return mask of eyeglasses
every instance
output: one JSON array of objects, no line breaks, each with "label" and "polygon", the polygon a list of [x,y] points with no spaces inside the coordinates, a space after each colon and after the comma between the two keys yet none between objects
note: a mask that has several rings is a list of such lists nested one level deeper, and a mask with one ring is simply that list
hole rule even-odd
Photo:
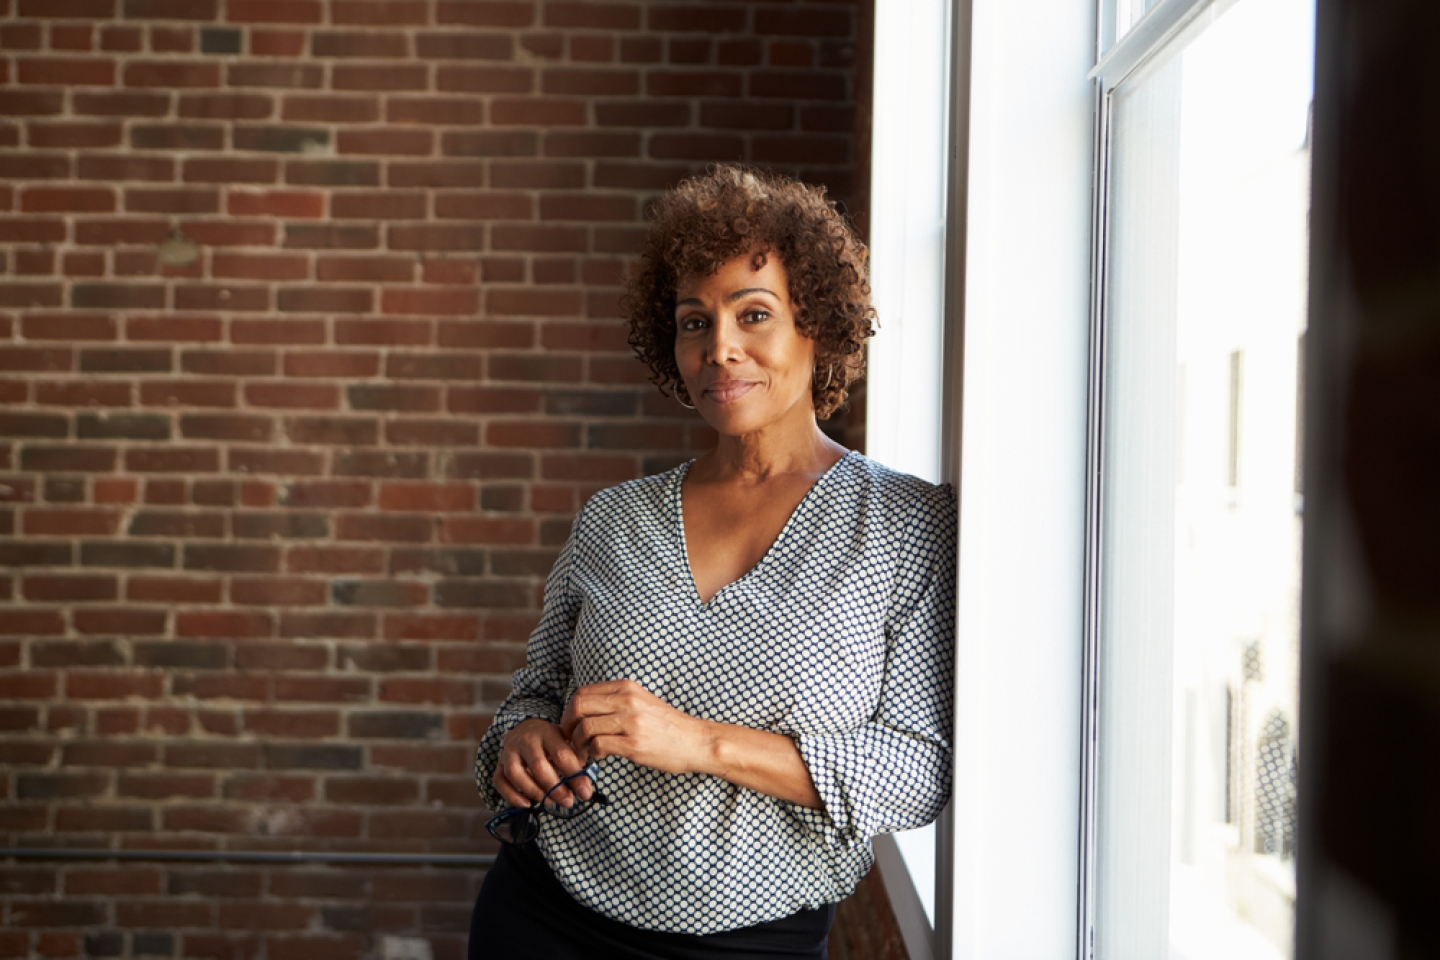
[{"label": "eyeglasses", "polygon": [[[533,841],[539,833],[539,814],[543,812],[559,819],[576,819],[593,806],[609,804],[596,787],[597,766],[592,762],[581,771],[563,778],[549,790],[541,801],[528,807],[516,807],[495,816],[486,823],[486,830],[501,843],[520,845]],[[590,798],[583,799],[571,788],[571,801],[568,806],[551,798],[558,791],[581,778],[588,779],[591,790]]]}]

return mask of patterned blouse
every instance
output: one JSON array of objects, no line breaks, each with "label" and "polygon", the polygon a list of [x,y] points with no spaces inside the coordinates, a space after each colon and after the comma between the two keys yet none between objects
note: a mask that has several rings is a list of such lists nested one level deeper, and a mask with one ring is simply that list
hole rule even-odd
[{"label": "patterned blouse", "polygon": [[502,802],[490,784],[505,733],[527,717],[559,721],[568,698],[580,685],[628,677],[690,715],[785,734],[795,739],[825,807],[815,811],[706,775],[660,773],[616,756],[599,761],[599,787],[610,802],[570,821],[541,816],[539,842],[552,871],[576,900],[604,915],[646,929],[703,934],[744,927],[841,900],[851,892],[873,863],[872,835],[922,826],[937,817],[950,790],[956,510],[952,491],[888,469],[852,451],[825,473],[800,503],[770,549],[753,569],[702,604],[690,573],[682,519],[682,483],[690,464],[600,492],[584,507],[546,584],[543,615],[528,644],[527,662],[478,749],[475,772],[482,798],[494,809]]}]

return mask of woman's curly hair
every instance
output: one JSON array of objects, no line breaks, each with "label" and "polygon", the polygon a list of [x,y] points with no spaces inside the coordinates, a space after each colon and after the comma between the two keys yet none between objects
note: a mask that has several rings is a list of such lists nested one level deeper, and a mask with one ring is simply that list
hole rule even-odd
[{"label": "woman's curly hair", "polygon": [[873,335],[876,313],[870,301],[866,249],[820,187],[809,186],[787,176],[725,163],[703,176],[684,181],[651,206],[652,225],[637,269],[630,274],[621,304],[629,326],[629,343],[652,372],[651,379],[666,396],[673,392],[682,402],[691,403],[674,356],[677,286],[686,278],[712,274],[731,259],[754,251],[757,269],[769,254],[777,256],[786,269],[797,329],[815,342],[816,365],[811,387],[817,416],[824,420],[846,401],[851,384],[864,376],[864,343]]}]

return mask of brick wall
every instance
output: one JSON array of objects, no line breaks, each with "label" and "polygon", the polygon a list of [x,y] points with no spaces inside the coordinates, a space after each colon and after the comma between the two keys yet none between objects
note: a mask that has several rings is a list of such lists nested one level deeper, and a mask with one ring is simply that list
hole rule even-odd
[{"label": "brick wall", "polygon": [[[615,318],[616,287],[648,197],[713,160],[742,159],[795,171],[844,197],[863,197],[865,170],[855,162],[857,63],[868,12],[847,2],[513,2],[505,0],[0,0],[0,799],[0,837],[7,846],[487,852],[469,761],[537,617],[541,583],[577,507],[593,490],[688,459],[712,441],[702,423],[647,385]],[[475,870],[23,862],[0,863],[0,956],[350,957],[376,952],[379,934],[426,936],[440,958],[460,956]]]}]

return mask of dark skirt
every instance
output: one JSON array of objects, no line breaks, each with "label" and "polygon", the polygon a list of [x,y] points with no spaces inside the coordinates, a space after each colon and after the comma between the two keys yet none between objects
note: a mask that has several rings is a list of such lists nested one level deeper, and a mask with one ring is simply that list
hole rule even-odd
[{"label": "dark skirt", "polygon": [[613,957],[640,960],[707,960],[711,958],[756,958],[825,960],[827,937],[835,912],[834,904],[799,912],[783,918],[731,931],[702,935],[643,930],[602,915],[575,901],[556,879],[535,843],[503,847],[494,866],[487,872],[472,915],[469,943],[469,960],[600,960]]}]

